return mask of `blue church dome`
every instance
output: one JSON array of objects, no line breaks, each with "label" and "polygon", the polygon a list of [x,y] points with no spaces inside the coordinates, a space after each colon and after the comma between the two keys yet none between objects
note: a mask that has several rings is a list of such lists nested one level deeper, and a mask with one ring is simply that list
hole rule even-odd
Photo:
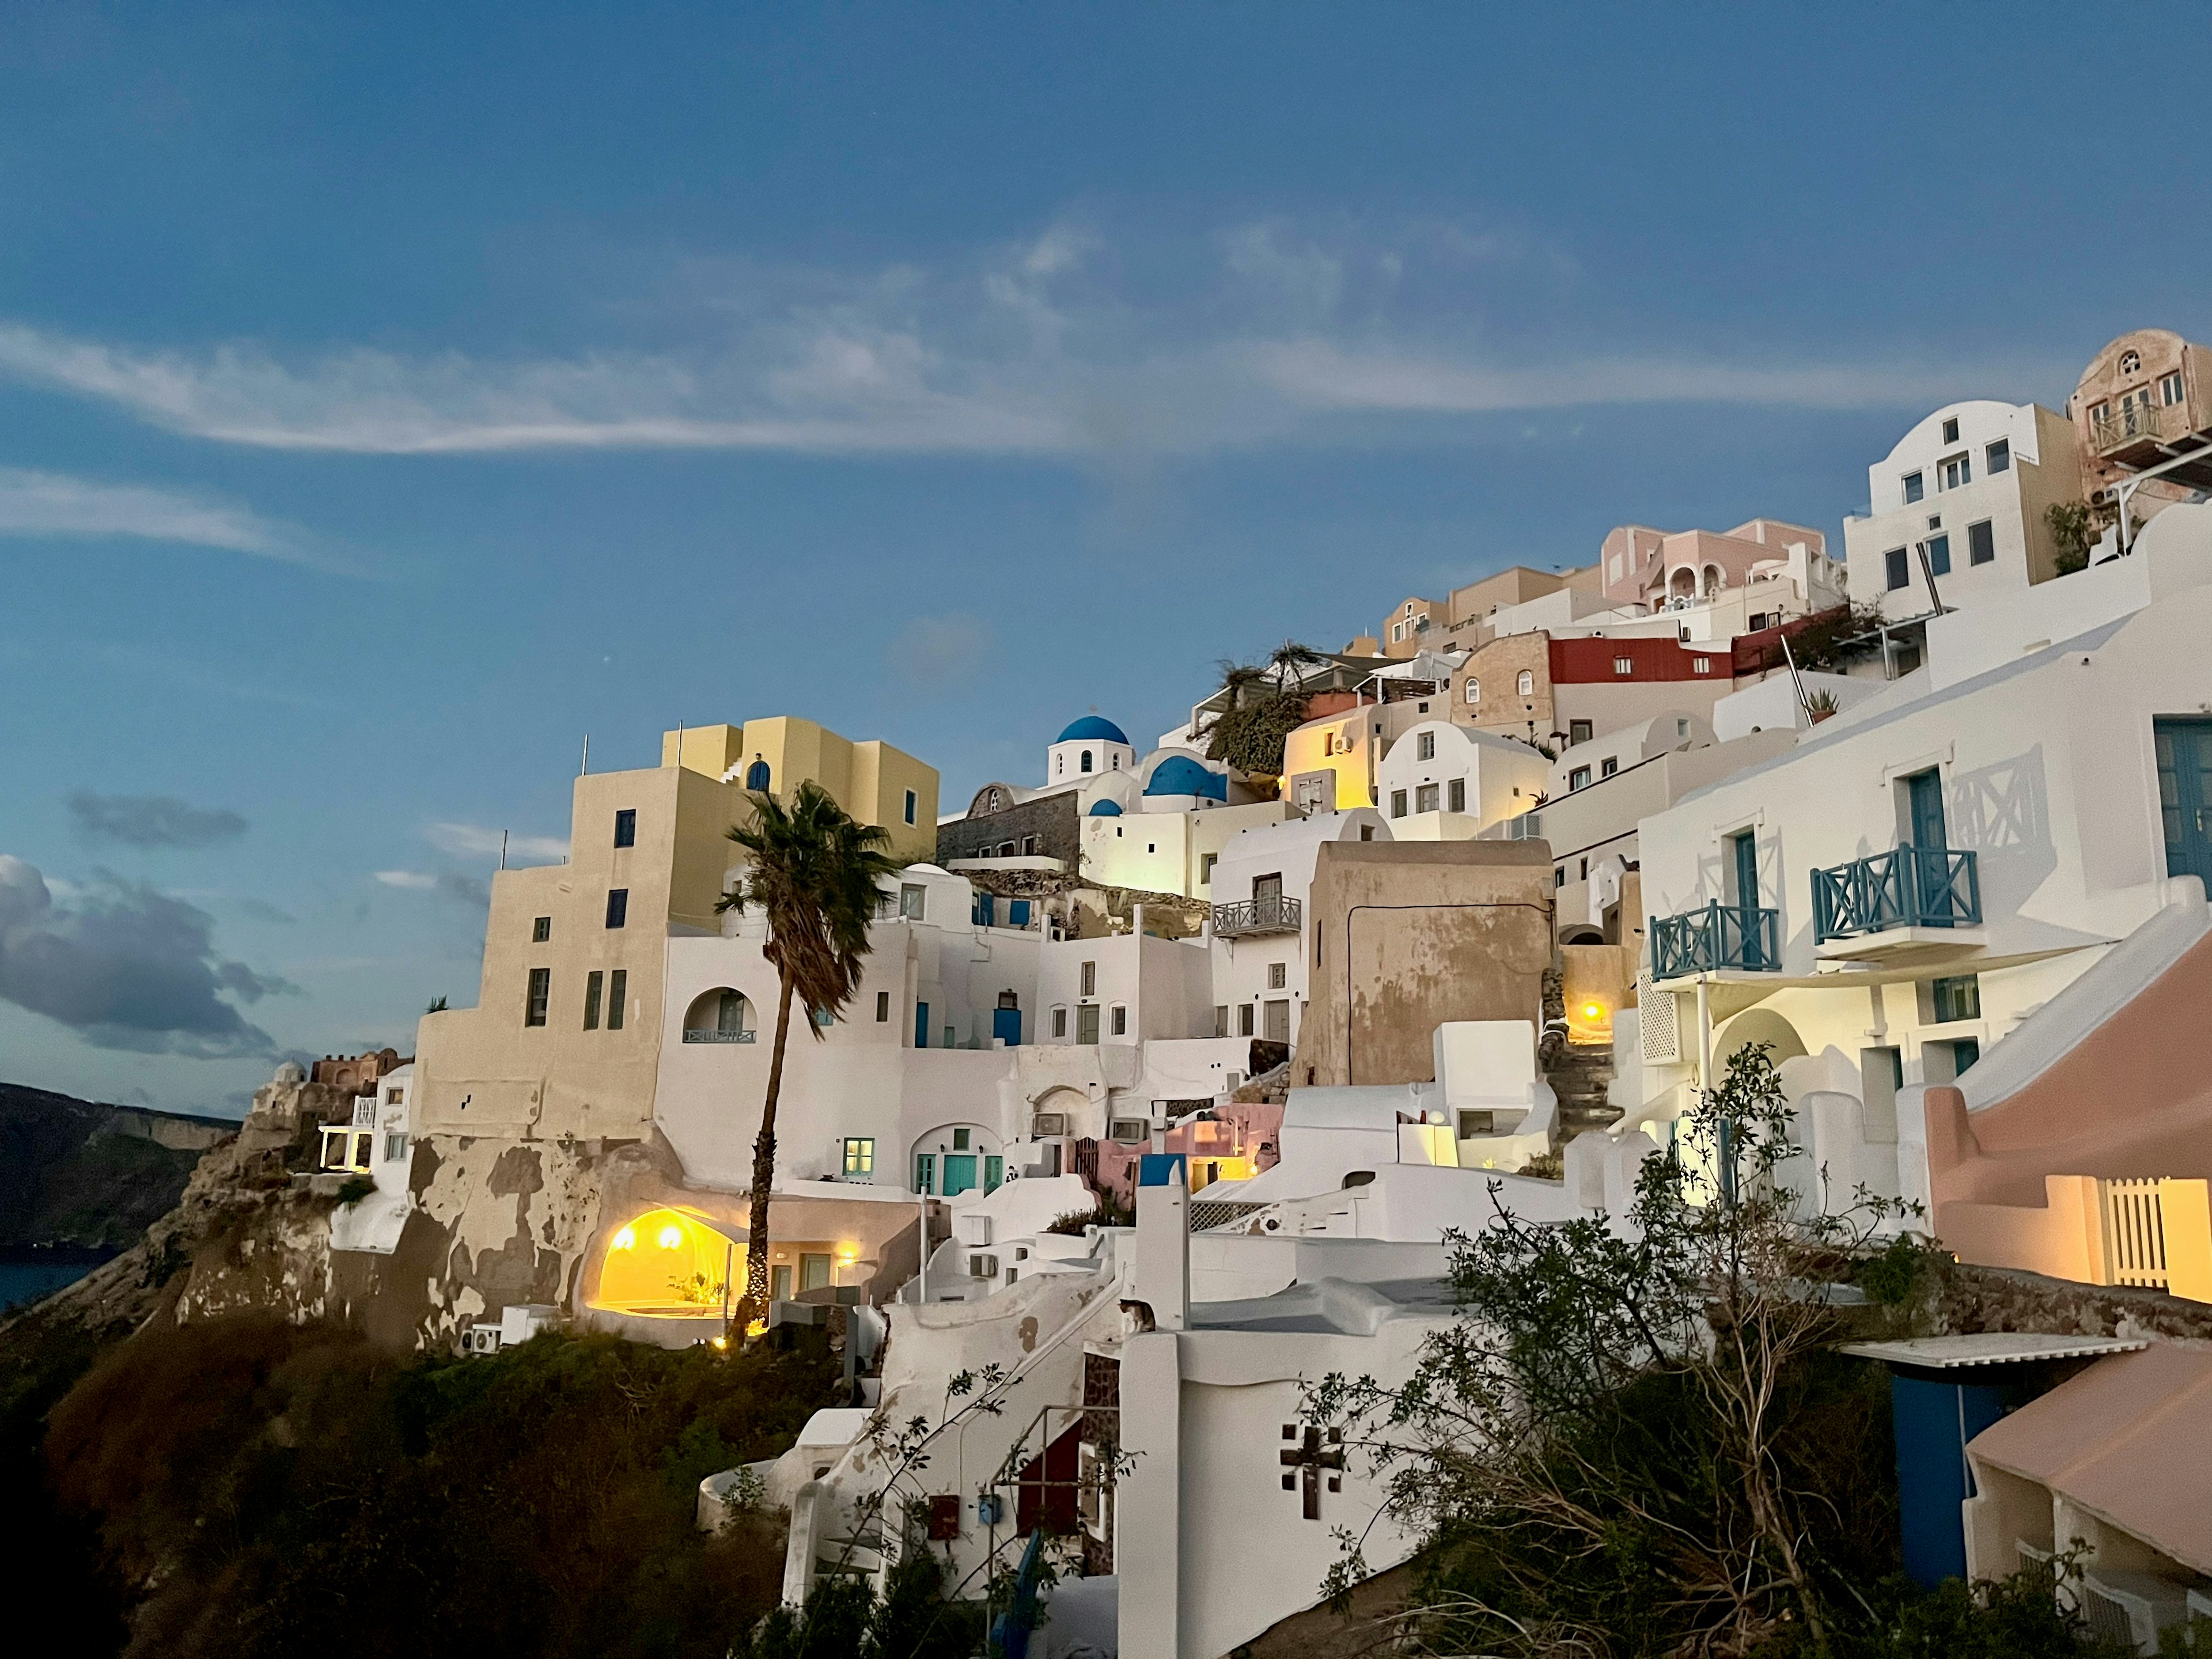
[{"label": "blue church dome", "polygon": [[1067,726],[1056,741],[1101,740],[1127,746],[1129,741],[1121,730],[1111,721],[1094,714],[1079,718]]},{"label": "blue church dome", "polygon": [[1157,767],[1145,789],[1146,796],[1189,796],[1226,800],[1226,780],[1221,775],[1210,770],[1187,756],[1172,754]]},{"label": "blue church dome", "polygon": [[1110,798],[1102,798],[1094,804],[1089,811],[1089,816],[1105,817],[1121,816],[1123,809],[1118,803]]}]

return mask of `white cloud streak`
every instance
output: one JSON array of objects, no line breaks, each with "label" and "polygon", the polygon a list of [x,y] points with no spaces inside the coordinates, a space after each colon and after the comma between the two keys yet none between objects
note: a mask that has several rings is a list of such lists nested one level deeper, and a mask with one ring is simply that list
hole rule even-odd
[{"label": "white cloud streak", "polygon": [[426,890],[437,886],[437,877],[428,873],[400,869],[374,872],[374,879],[386,885],[407,890]]},{"label": "white cloud streak", "polygon": [[569,848],[566,839],[505,832],[498,829],[461,823],[445,822],[431,824],[424,833],[431,843],[449,854],[492,856],[504,850],[510,862],[556,862],[566,858]]},{"label": "white cloud streak", "polygon": [[[710,271],[693,284],[712,332],[677,349],[606,349],[498,362],[451,352],[410,356],[356,346],[288,356],[246,341],[198,349],[146,349],[0,322],[0,376],[111,404],[165,429],[221,442],[289,450],[422,454],[621,447],[1060,456],[1166,453],[1351,436],[1381,416],[1426,420],[1587,406],[1711,404],[1821,409],[1920,408],[1960,395],[2017,394],[2051,378],[2051,364],[1947,360],[1908,349],[1868,362],[1571,348],[1576,328],[1550,317],[1582,276],[1571,258],[1510,235],[1417,225],[1382,241],[1362,233],[1312,235],[1276,221],[1226,228],[1150,289],[1128,274],[1127,250],[1091,228],[1058,224],[1029,243],[934,270],[896,266],[861,280],[832,272]],[[203,507],[199,534],[249,551],[270,551],[272,534],[250,520]],[[1543,349],[1499,349],[1492,340],[1541,341]]]},{"label": "white cloud streak", "polygon": [[298,562],[310,562],[295,532],[246,510],[148,487],[103,483],[46,471],[0,468],[0,535],[27,537],[121,537],[184,543]]}]

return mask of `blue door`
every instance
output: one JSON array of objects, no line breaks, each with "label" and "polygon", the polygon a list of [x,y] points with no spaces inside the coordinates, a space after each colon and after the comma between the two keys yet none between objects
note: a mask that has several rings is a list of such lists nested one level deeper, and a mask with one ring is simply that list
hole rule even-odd
[{"label": "blue door", "polygon": [[977,1159],[975,1154],[947,1154],[944,1159],[944,1173],[943,1196],[949,1198],[975,1188],[977,1183]]},{"label": "blue door", "polygon": [[914,1046],[918,1048],[928,1048],[928,1028],[929,1006],[922,1001],[916,1004]]},{"label": "blue door", "polygon": [[1952,916],[1948,860],[1941,855],[1948,844],[1940,771],[1933,768],[1906,778],[1911,844],[1923,855],[1906,860],[1905,878],[1914,884],[1908,898],[1913,908],[1913,920],[1921,925],[1951,926]]},{"label": "blue door", "polygon": [[1009,1048],[1021,1044],[1021,1014],[1018,1009],[1000,1008],[994,1011],[993,1032],[994,1038],[1003,1039]]},{"label": "blue door", "polygon": [[1961,1510],[1962,1501],[1974,1495],[1965,1443],[2002,1415],[2004,1391],[1994,1386],[1964,1385],[1893,1371],[1893,1421],[1899,1482],[1904,1565],[1908,1574],[1923,1587],[1932,1588],[1945,1577],[1965,1577],[1966,1569]]},{"label": "blue door", "polygon": [[1760,904],[1755,834],[1747,831],[1731,837],[1737,906],[1741,929],[1743,968],[1757,970],[1765,967],[1759,914]]},{"label": "blue door", "polygon": [[2168,875],[2196,874],[2212,889],[2212,720],[2185,719],[2154,720],[2154,738]]}]

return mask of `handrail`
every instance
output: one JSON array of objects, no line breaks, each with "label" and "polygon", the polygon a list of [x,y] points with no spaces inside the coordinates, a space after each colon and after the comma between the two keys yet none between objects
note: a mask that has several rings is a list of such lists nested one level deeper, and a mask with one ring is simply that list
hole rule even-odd
[{"label": "handrail", "polygon": [[1982,920],[1977,854],[1969,851],[1908,845],[1812,873],[1816,943],[1873,933],[1899,927],[1977,927]]},{"label": "handrail", "polygon": [[1212,908],[1213,934],[1218,938],[1302,930],[1302,901],[1294,897],[1281,897],[1214,904]]},{"label": "handrail", "polygon": [[2144,402],[2137,402],[2111,411],[2093,422],[2093,443],[2100,453],[2142,439],[2158,440],[2165,435],[2162,432],[2164,410]]},{"label": "handrail", "polygon": [[754,1029],[728,1030],[715,1028],[687,1028],[681,1033],[684,1043],[721,1043],[751,1044],[757,1041],[757,1032]]},{"label": "handrail", "polygon": [[1674,916],[1654,920],[1652,933],[1652,976],[1656,981],[1726,969],[1778,972],[1782,965],[1778,945],[1778,912],[1771,908],[1746,907],[1714,901],[1701,908]]}]

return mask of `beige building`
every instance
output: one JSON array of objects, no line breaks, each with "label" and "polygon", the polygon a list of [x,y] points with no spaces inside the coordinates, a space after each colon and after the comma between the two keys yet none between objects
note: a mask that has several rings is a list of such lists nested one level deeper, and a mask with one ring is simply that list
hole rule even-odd
[{"label": "beige building", "polygon": [[628,1139],[647,1136],[652,1125],[668,939],[721,931],[715,907],[741,852],[726,839],[730,827],[748,821],[747,772],[781,795],[811,776],[856,817],[889,829],[898,857],[926,857],[934,834],[938,777],[932,768],[880,742],[854,744],[807,720],[784,718],[667,732],[659,769],[579,775],[573,787],[570,856],[563,864],[499,872],[493,882],[477,1006],[426,1015],[419,1028],[414,1111],[417,1134]]},{"label": "beige building", "polygon": [[1527,1020],[1540,1027],[1543,973],[1553,963],[1553,863],[1549,846],[1540,841],[1388,842],[1346,839],[1320,844],[1309,901],[1314,963],[1296,1058],[1296,1082],[1307,1085],[1335,1086],[1428,1080],[1433,1076],[1433,1037],[1437,1026],[1453,1020]]},{"label": "beige building", "polygon": [[2168,465],[2203,447],[2212,436],[2212,354],[2170,330],[2148,329],[2126,332],[2106,344],[2085,369],[2065,410],[2073,422],[2087,488],[2093,491],[2114,489],[2130,478],[2165,466],[2169,470],[2128,490],[2133,519],[2147,520],[2172,501],[2188,499],[2195,490],[2212,487],[2212,456],[2200,456]]}]

